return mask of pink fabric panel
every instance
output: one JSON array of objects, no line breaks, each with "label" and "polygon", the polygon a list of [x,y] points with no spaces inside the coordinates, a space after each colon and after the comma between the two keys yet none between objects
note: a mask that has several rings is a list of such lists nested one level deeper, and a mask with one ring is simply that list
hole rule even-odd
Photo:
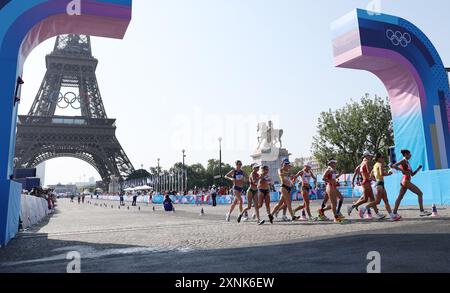
[{"label": "pink fabric panel", "polygon": [[347,64],[350,64],[361,57],[362,57],[362,49],[361,47],[357,47],[334,57],[334,62],[336,67],[351,68],[360,69],[364,69],[362,68],[352,67],[348,67]]},{"label": "pink fabric panel", "polygon": [[[343,63],[353,58],[350,52],[361,52],[361,44],[360,39],[359,30],[360,29],[356,28],[340,36],[333,40],[333,53],[335,58],[335,62],[338,66],[338,64]],[[348,60],[345,60],[346,57]]]},{"label": "pink fabric panel", "polygon": [[[426,102],[424,88],[417,72],[407,59],[399,54],[389,50],[366,47],[361,47],[352,49],[335,57],[335,63],[340,67],[356,69],[363,69],[373,73],[383,82],[391,98],[392,114],[394,118],[416,114],[421,112],[421,99],[424,107]],[[350,41],[346,37],[345,41]],[[353,33],[349,35],[355,36]]]},{"label": "pink fabric panel", "polygon": [[70,16],[66,14],[60,14],[47,18],[36,25],[32,28],[23,41],[19,58],[19,65],[22,66],[27,56],[37,45],[50,38],[63,33],[81,33],[96,36],[115,38],[119,39],[123,38],[129,24],[129,19],[121,19],[108,17],[87,15],[75,16]]}]

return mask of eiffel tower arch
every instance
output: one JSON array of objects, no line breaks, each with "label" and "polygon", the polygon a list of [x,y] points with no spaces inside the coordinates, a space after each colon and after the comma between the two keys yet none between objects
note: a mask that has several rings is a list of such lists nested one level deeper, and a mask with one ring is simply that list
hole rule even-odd
[{"label": "eiffel tower arch", "polygon": [[[17,136],[15,154],[15,167],[24,168],[32,168],[43,162],[54,158],[65,157],[77,158],[86,162],[97,170],[105,184],[109,184],[112,176],[122,180],[135,170],[115,135],[116,128],[115,119],[109,119],[106,114],[96,77],[96,70],[98,62],[92,55],[90,36],[71,34],[58,36],[52,53],[46,56],[46,63],[47,71],[37,94],[28,115],[19,115],[17,126]],[[68,116],[54,115],[57,109],[63,110],[72,108],[81,112],[81,116]]]}]

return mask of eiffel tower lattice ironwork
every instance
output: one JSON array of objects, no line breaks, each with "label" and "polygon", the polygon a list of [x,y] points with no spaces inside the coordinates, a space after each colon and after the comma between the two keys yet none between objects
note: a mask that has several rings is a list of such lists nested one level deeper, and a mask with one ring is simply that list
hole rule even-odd
[{"label": "eiffel tower lattice ironwork", "polygon": [[[108,184],[112,177],[123,179],[134,171],[134,168],[120,144],[115,135],[116,128],[114,119],[108,119],[100,93],[95,72],[98,62],[92,55],[90,37],[83,35],[61,35],[57,37],[53,52],[46,56],[46,63],[47,71],[37,94],[28,115],[19,115],[17,126],[17,138],[15,154],[15,166],[22,168],[32,168],[45,161],[60,157],[71,157],[83,160],[93,166],[99,173],[104,183]],[[70,108],[80,110],[82,116],[56,116],[55,112],[57,108],[62,109]]]}]

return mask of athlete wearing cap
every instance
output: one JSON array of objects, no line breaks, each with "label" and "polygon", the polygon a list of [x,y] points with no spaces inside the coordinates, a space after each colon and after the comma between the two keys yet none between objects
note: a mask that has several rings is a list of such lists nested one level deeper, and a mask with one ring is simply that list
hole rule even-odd
[{"label": "athlete wearing cap", "polygon": [[[320,208],[318,210],[318,215],[317,220],[324,221],[328,221],[329,219],[325,216],[325,212],[329,210],[332,210],[332,205],[326,203],[329,201],[329,197],[326,191],[325,190],[325,195]],[[344,220],[345,218],[341,213],[340,211],[343,203],[343,197],[339,190],[338,191],[337,187],[339,183],[336,180],[336,200],[339,199],[337,203],[336,213],[338,217],[340,220]],[[327,164],[333,163],[337,164],[337,160],[330,160]],[[337,172],[335,172],[336,174],[334,175],[336,179],[340,177],[343,174],[337,174]]]},{"label": "athlete wearing cap", "polygon": [[[371,173],[372,169],[369,162],[373,159],[373,154],[366,150],[363,154],[363,159],[359,167],[359,171],[363,179],[362,184],[363,192],[363,196],[355,203],[347,208],[348,215],[350,216],[353,209],[357,208],[362,205],[369,201],[372,202],[376,200],[374,196],[373,191],[371,184]],[[375,212],[378,219],[380,220],[386,217],[386,215],[380,213],[376,205],[373,208]],[[365,215],[366,210],[360,208],[359,213],[360,218],[364,218],[364,213]]]},{"label": "athlete wearing cap", "polygon": [[386,172],[385,170],[384,159],[382,153],[377,153],[375,160],[376,162],[372,170],[371,175],[376,181],[376,197],[375,201],[371,201],[367,206],[360,207],[360,211],[363,215],[368,209],[373,208],[381,203],[381,200],[383,200],[385,204],[385,208],[389,214],[392,221],[397,221],[401,219],[401,217],[393,213],[390,206],[385,188],[384,187],[384,177],[392,175],[392,171]]},{"label": "athlete wearing cap", "polygon": [[[328,162],[328,167],[325,173],[322,178],[325,183],[326,181],[326,192],[328,196],[331,203],[331,208],[333,212],[334,218],[334,222],[337,223],[342,223],[344,220],[344,218],[340,217],[338,213],[337,212],[337,183],[336,178],[337,180],[337,173],[336,171],[337,161],[333,159]],[[319,217],[321,217],[320,213],[319,212]]]}]

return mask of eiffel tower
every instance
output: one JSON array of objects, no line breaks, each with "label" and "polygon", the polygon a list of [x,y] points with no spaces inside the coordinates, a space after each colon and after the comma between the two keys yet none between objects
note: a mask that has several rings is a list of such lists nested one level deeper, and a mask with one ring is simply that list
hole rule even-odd
[{"label": "eiffel tower", "polygon": [[[15,168],[33,168],[43,162],[54,158],[69,157],[80,159],[94,167],[100,175],[105,185],[109,184],[113,178],[121,180],[133,172],[134,168],[121,146],[115,135],[116,128],[114,119],[108,119],[100,93],[95,72],[98,62],[92,55],[90,37],[83,35],[75,35],[71,34],[58,36],[52,53],[46,56],[46,63],[47,71],[37,94],[28,115],[19,115],[17,125],[17,138],[15,154]],[[56,116],[55,112],[57,108],[62,109],[74,109],[81,112],[81,116]]]}]

